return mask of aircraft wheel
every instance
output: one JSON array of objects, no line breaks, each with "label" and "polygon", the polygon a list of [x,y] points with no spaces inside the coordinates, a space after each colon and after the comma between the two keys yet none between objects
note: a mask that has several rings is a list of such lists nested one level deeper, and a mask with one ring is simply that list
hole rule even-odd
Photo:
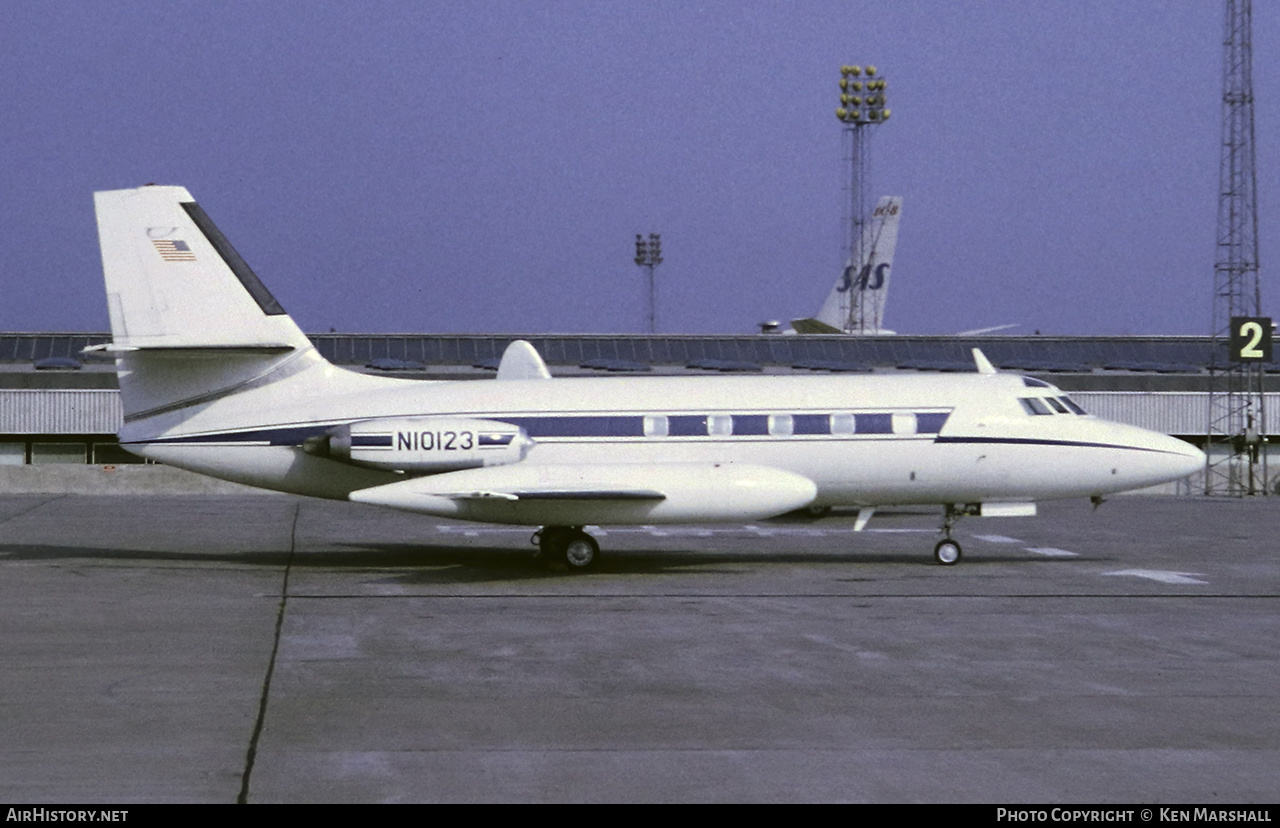
[{"label": "aircraft wheel", "polygon": [[599,545],[593,537],[580,529],[562,526],[546,526],[540,532],[538,542],[541,553],[549,563],[562,564],[570,571],[588,571],[594,568],[600,557]]},{"label": "aircraft wheel", "polygon": [[949,538],[941,541],[935,546],[934,557],[938,564],[948,566],[956,564],[961,560],[962,552],[960,545],[955,541]]},{"label": "aircraft wheel", "polygon": [[600,557],[599,545],[592,536],[582,530],[571,530],[563,547],[562,559],[571,571],[587,571],[594,568]]},{"label": "aircraft wheel", "polygon": [[823,517],[829,514],[832,510],[831,506],[811,505],[803,508],[803,510],[806,515],[813,517]]}]

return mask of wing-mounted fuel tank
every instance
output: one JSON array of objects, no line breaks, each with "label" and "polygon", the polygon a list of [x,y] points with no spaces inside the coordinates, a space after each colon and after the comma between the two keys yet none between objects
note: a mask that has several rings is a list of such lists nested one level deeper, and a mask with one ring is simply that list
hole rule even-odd
[{"label": "wing-mounted fuel tank", "polygon": [[310,453],[373,468],[428,474],[517,463],[523,460],[534,443],[522,428],[508,423],[479,419],[436,417],[409,417],[366,420],[336,426],[321,437],[308,442],[304,449]]}]

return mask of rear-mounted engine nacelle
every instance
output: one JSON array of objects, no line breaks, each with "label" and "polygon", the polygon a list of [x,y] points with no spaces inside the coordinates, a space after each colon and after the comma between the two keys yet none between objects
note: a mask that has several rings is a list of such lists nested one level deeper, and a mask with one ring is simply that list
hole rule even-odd
[{"label": "rear-mounted engine nacelle", "polygon": [[329,456],[359,465],[382,469],[429,473],[512,464],[523,460],[533,443],[522,428],[506,423],[478,419],[426,417],[422,418],[391,418],[362,421],[337,426],[327,432],[327,447]]}]

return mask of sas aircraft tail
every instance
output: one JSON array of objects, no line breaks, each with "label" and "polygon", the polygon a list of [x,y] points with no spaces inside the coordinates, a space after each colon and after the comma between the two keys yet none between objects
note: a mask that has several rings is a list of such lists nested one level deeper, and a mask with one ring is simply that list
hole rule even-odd
[{"label": "sas aircraft tail", "polygon": [[151,186],[94,194],[113,342],[96,348],[114,355],[117,361],[126,431],[138,435],[153,434],[207,414],[219,401],[252,389],[255,406],[291,406],[325,386],[332,390],[357,381],[328,364],[184,187]]},{"label": "sas aircraft tail", "polygon": [[870,220],[864,226],[858,261],[849,261],[816,317],[791,320],[792,328],[798,333],[815,333],[867,335],[881,335],[894,333],[882,328],[884,309],[901,213],[902,197],[885,196],[879,200]]}]

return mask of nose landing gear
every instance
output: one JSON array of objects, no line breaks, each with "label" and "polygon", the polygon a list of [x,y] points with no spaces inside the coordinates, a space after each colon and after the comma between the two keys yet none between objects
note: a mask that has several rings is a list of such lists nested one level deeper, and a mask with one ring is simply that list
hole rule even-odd
[{"label": "nose landing gear", "polygon": [[941,565],[949,566],[957,564],[962,559],[962,549],[959,543],[952,538],[953,527],[962,516],[971,513],[968,506],[958,508],[955,504],[947,504],[943,524],[941,530],[944,535],[944,539],[938,542],[934,549],[934,556],[937,563]]}]

